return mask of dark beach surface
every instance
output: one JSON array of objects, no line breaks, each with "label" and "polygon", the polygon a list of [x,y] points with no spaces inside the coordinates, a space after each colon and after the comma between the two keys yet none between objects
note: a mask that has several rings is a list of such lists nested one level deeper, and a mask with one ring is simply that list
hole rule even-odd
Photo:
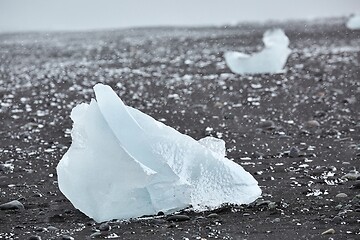
[{"label": "dark beach surface", "polygon": [[[342,19],[329,19],[321,21],[251,24],[227,27],[191,28],[161,28],[75,33],[29,33],[0,35],[0,205],[18,199],[11,205],[0,206],[0,239],[86,239],[91,238],[140,239],[360,239],[360,229],[360,157],[360,31],[347,30]],[[55,167],[71,143],[70,131],[72,126],[70,112],[73,107],[94,97],[92,87],[99,82],[109,84],[127,105],[134,107],[176,129],[197,139],[207,136],[216,136],[225,140],[229,158],[241,165],[257,179],[263,191],[262,197],[252,204],[241,206],[224,206],[216,210],[198,213],[187,210],[174,217],[165,216],[125,221],[111,221],[102,225],[95,222],[74,208],[58,189]],[[282,27],[289,38],[292,51],[284,73],[240,76],[231,73],[224,63],[223,52],[233,50],[250,53],[260,50],[263,46],[261,39],[264,31],[274,27]]]}]

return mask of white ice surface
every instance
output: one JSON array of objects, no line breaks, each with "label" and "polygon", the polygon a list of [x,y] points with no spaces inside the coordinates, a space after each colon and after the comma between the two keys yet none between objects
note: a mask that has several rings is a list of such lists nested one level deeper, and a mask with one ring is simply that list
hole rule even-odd
[{"label": "white ice surface", "polygon": [[352,30],[355,30],[360,29],[360,14],[356,14],[358,15],[352,15],[354,16],[350,17],[346,24],[346,27]]},{"label": "white ice surface", "polygon": [[237,74],[245,74],[268,73],[278,73],[282,71],[286,63],[287,59],[291,52],[291,51],[288,47],[289,43],[289,39],[281,29],[275,29],[266,31],[263,36],[263,41],[265,46],[263,50],[259,52],[255,53],[251,55],[233,51],[225,52],[224,57],[227,65],[231,71]]},{"label": "white ice surface", "polygon": [[71,201],[74,206],[98,222],[114,219],[125,219],[155,214],[161,211],[169,213],[192,205],[195,210],[217,207],[224,203],[242,204],[251,202],[260,196],[261,192],[256,180],[239,165],[225,158],[225,142],[219,139],[207,138],[197,141],[190,137],[180,133],[174,129],[133,108],[126,106],[109,86],[98,84],[94,87],[97,101],[92,100],[90,104],[82,104],[75,107],[70,115],[74,123],[72,131],[72,144],[57,166],[58,182],[60,190]]}]

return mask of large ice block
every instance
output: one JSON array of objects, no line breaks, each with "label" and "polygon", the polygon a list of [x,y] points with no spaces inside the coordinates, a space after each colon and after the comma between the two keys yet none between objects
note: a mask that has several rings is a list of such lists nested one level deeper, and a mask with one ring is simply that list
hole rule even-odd
[{"label": "large ice block", "polygon": [[281,29],[275,29],[266,31],[263,36],[263,40],[265,47],[262,51],[250,55],[243,53],[233,51],[225,52],[224,57],[227,65],[231,71],[237,74],[245,74],[268,73],[278,73],[282,71],[286,63],[287,59],[291,52],[291,51],[288,47],[289,43],[289,39]]},{"label": "large ice block", "polygon": [[239,165],[225,158],[225,143],[221,140],[213,138],[205,138],[199,142],[188,136],[180,133],[174,129],[133,108],[126,106],[109,86],[98,84],[94,87],[96,99],[87,104],[80,104],[73,109],[71,116],[73,121],[72,138],[72,144],[57,166],[58,182],[60,190],[72,203],[75,207],[98,222],[114,219],[125,219],[155,214],[161,211],[168,213],[191,206],[196,210],[208,208],[215,208],[224,203],[232,203],[237,204],[250,203],[260,196],[261,192],[256,180]]},{"label": "large ice block", "polygon": [[352,30],[356,30],[360,29],[360,14],[356,14],[358,15],[354,15],[350,17],[346,23],[346,27]]}]

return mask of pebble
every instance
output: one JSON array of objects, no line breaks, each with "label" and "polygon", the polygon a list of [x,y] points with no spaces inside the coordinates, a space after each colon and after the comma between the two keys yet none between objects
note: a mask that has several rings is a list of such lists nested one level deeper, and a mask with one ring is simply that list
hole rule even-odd
[{"label": "pebble", "polygon": [[174,215],[167,218],[167,221],[176,221],[174,222],[186,221],[190,220],[190,217],[186,215],[180,214],[176,215]]},{"label": "pebble", "polygon": [[8,202],[0,205],[0,210],[14,210],[16,209],[23,210],[25,209],[23,204],[19,201],[18,200],[14,200],[9,202]]},{"label": "pebble", "polygon": [[215,213],[212,213],[207,216],[209,218],[219,218],[219,215]]},{"label": "pebble", "polygon": [[300,150],[296,147],[294,146],[290,148],[289,156],[293,158],[298,157],[300,154]]},{"label": "pebble", "polygon": [[343,205],[339,204],[336,206],[335,205],[335,210],[341,210],[343,207]]},{"label": "pebble", "polygon": [[14,165],[9,163],[8,164],[6,163],[4,164],[0,164],[0,171],[2,171],[6,173],[11,173],[13,171],[14,167]]},{"label": "pebble", "polygon": [[108,222],[104,222],[106,223],[102,223],[99,227],[99,230],[102,231],[107,231],[111,230],[111,227]]},{"label": "pebble", "polygon": [[271,120],[265,120],[267,121],[263,121],[259,123],[259,127],[263,129],[271,129],[275,128],[275,123]]},{"label": "pebble", "polygon": [[360,180],[357,180],[357,182],[356,180],[354,184],[353,182],[352,188],[355,189],[360,189]]},{"label": "pebble", "polygon": [[320,123],[316,120],[310,120],[306,122],[305,127],[309,129],[314,128],[320,127]]},{"label": "pebble", "polygon": [[281,221],[281,219],[280,218],[276,218],[272,221],[275,223],[277,223]]},{"label": "pebble", "polygon": [[337,198],[344,198],[348,197],[348,195],[344,193],[340,193],[335,196]]},{"label": "pebble", "polygon": [[337,223],[341,223],[342,222],[342,218],[339,216],[335,216],[332,220],[332,222]]},{"label": "pebble", "polygon": [[104,236],[103,233],[99,232],[96,232],[92,234],[91,233],[90,238],[100,238]]},{"label": "pebble", "polygon": [[268,206],[270,202],[269,200],[261,200],[263,201],[258,201],[254,204],[257,206],[261,206],[265,205]]},{"label": "pebble", "polygon": [[277,203],[275,202],[271,202],[268,204],[268,208],[271,210],[272,210],[276,209],[277,205]]},{"label": "pebble", "polygon": [[60,238],[63,240],[74,240],[74,238],[70,236],[66,235],[64,235]]},{"label": "pebble", "polygon": [[32,235],[34,236],[31,236],[27,239],[30,240],[41,240],[41,238],[42,237],[38,236]]},{"label": "pebble", "polygon": [[332,234],[336,233],[334,232],[336,231],[332,228],[329,229],[321,233],[321,235]]},{"label": "pebble", "polygon": [[59,229],[58,228],[53,226],[49,226],[47,229],[49,230],[47,231],[58,231]]},{"label": "pebble", "polygon": [[44,232],[48,231],[48,229],[44,227],[37,227],[35,230],[35,231],[40,232]]},{"label": "pebble", "polygon": [[342,175],[342,179],[347,178],[345,179],[352,180],[356,180],[360,179],[360,173],[355,172],[352,172],[348,173],[343,176]]}]

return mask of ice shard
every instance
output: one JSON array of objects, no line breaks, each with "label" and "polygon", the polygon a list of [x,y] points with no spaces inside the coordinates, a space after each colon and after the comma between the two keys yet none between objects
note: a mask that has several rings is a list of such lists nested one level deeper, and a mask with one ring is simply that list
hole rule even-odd
[{"label": "ice shard", "polygon": [[196,210],[208,208],[215,208],[224,203],[242,204],[251,202],[260,196],[261,192],[256,180],[239,165],[225,157],[225,144],[222,140],[208,137],[199,141],[180,133],[174,129],[133,108],[126,106],[109,86],[98,84],[94,87],[96,99],[87,104],[83,103],[74,108],[71,115],[73,121],[72,138],[72,144],[60,161],[57,167],[58,182],[60,190],[71,202],[75,207],[98,222],[114,219],[126,219],[155,214],[161,211],[168,213],[191,206]]},{"label": "ice shard", "polygon": [[350,17],[346,23],[346,27],[352,30],[356,30],[360,29],[360,14],[356,14],[358,15],[354,15]]},{"label": "ice shard", "polygon": [[254,54],[250,55],[243,53],[233,51],[225,52],[224,57],[227,65],[231,71],[237,74],[246,74],[269,73],[278,73],[282,71],[287,61],[288,56],[290,55],[291,51],[288,47],[289,43],[289,40],[282,29],[273,29],[265,32],[263,36],[263,42],[265,46],[263,50]]}]

